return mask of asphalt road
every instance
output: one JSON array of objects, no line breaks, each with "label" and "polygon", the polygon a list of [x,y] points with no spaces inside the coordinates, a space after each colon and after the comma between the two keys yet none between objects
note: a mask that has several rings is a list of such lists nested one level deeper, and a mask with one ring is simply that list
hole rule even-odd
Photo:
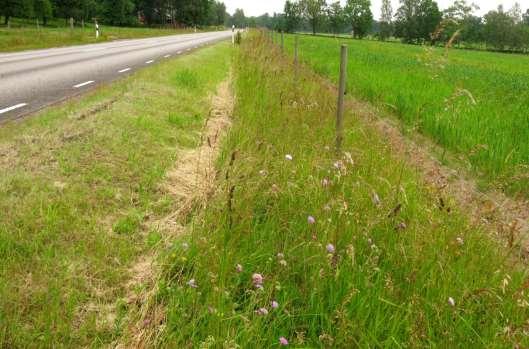
[{"label": "asphalt road", "polygon": [[166,59],[181,55],[205,45],[232,37],[231,31],[177,35],[143,39],[115,41],[105,43],[40,50],[26,51],[16,53],[0,54],[0,122],[9,119],[14,119],[36,111],[46,106],[85,92],[101,83],[111,81],[134,71]]}]

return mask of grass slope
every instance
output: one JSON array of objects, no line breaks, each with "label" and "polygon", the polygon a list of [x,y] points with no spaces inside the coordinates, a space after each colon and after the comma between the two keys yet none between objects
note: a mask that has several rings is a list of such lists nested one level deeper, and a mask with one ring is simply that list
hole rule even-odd
[{"label": "grass slope", "polygon": [[415,174],[406,169],[403,162],[390,154],[388,145],[347,112],[344,156],[336,157],[333,150],[335,96],[307,71],[295,71],[290,61],[280,58],[277,50],[260,37],[243,43],[235,68],[237,103],[234,124],[221,158],[221,178],[218,192],[206,210],[192,222],[192,234],[176,244],[167,258],[168,265],[155,300],[166,307],[167,317],[163,332],[153,344],[162,347],[194,347],[259,348],[278,347],[282,336],[294,347],[430,347],[451,348],[528,346],[528,317],[527,272],[518,270],[487,236],[469,223],[461,213],[439,208],[434,191],[423,187]]},{"label": "grass slope", "polygon": [[33,49],[39,49],[75,45],[97,43],[122,39],[142,38],[189,33],[195,32],[191,29],[165,29],[137,27],[116,27],[100,25],[101,35],[98,40],[95,37],[95,31],[93,23],[87,23],[85,28],[76,27],[72,31],[69,27],[57,26],[59,27],[52,26],[37,28],[35,23],[29,25],[25,22],[20,22],[15,20],[11,28],[4,27],[0,27],[0,52],[9,52]]},{"label": "grass slope", "polygon": [[[318,37],[301,36],[299,40],[301,58],[321,74],[336,80],[339,69],[339,50],[342,43],[349,45],[348,80],[348,90],[355,95],[387,109],[398,116],[408,127],[430,136],[434,141],[464,159],[485,183],[503,189],[508,193],[529,196],[529,74],[526,68],[529,63],[529,56],[500,54],[487,52],[451,50],[446,55],[443,49],[367,41],[334,39]],[[294,36],[286,36],[286,48],[292,53]]]},{"label": "grass slope", "polygon": [[124,283],[129,279],[128,267],[160,239],[159,233],[143,231],[143,222],[171,210],[171,199],[158,189],[167,169],[172,167],[181,147],[194,147],[199,142],[198,133],[209,110],[209,95],[226,76],[231,56],[229,44],[221,44],[141,71],[123,80],[101,88],[87,96],[50,109],[23,121],[0,126],[0,312],[0,347],[81,347],[108,344],[120,334],[122,319],[126,312]]}]

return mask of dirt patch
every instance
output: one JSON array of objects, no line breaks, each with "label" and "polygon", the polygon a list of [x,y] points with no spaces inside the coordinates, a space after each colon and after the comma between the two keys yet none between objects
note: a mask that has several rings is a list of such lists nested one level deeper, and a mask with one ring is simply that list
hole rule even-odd
[{"label": "dirt patch", "polygon": [[[169,171],[161,188],[166,193],[174,198],[176,202],[177,209],[168,216],[156,221],[150,222],[149,226],[162,233],[167,246],[178,236],[186,232],[184,217],[198,204],[205,203],[214,191],[216,175],[215,161],[219,153],[222,139],[231,123],[230,118],[233,112],[234,98],[231,87],[231,78],[219,85],[216,95],[212,97],[212,108],[204,126],[199,147],[184,151],[171,171]],[[129,335],[122,339],[124,342],[115,344],[114,348],[144,348],[150,343],[165,319],[165,312],[161,307],[151,302],[156,290],[156,282],[160,269],[156,262],[158,256],[154,253],[142,256],[129,270],[131,278],[127,286],[128,293],[126,299],[132,311],[136,313],[127,331]]]},{"label": "dirt patch", "polygon": [[454,201],[455,205],[468,215],[473,223],[484,227],[514,255],[525,260],[529,259],[529,203],[522,200],[515,200],[498,191],[483,192],[479,190],[476,181],[472,179],[471,175],[460,169],[454,169],[442,164],[433,153],[434,145],[424,137],[417,136],[419,143],[403,134],[400,130],[397,122],[379,116],[381,112],[368,103],[349,98],[347,102],[349,108],[388,141],[392,151],[421,173],[423,179],[438,197],[440,209],[449,204],[449,200]]}]

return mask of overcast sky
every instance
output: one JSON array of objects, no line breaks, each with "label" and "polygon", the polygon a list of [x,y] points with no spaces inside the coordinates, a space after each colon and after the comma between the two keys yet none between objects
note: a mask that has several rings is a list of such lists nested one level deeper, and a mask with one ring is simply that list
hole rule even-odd
[{"label": "overcast sky", "polygon": [[[285,0],[223,0],[227,6],[228,11],[232,14],[236,8],[242,8],[247,16],[258,16],[267,12],[272,15],[275,12],[282,12],[283,10]],[[507,10],[516,2],[520,2],[523,12],[529,8],[529,0],[473,0],[475,1],[467,0],[468,3],[475,2],[481,9],[478,13],[483,14],[495,8],[502,3]],[[382,0],[371,0],[372,4],[372,10],[376,19],[378,19],[380,15],[380,9]],[[454,0],[437,0],[438,3],[441,9],[448,7]],[[399,0],[392,0],[394,12],[399,5]],[[329,3],[334,0],[328,0]],[[341,1],[345,4],[345,0]]]}]

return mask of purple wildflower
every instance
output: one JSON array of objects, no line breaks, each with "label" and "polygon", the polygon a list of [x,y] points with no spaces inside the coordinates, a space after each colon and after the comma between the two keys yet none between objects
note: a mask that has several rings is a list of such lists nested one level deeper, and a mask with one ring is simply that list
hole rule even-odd
[{"label": "purple wildflower", "polygon": [[312,216],[308,216],[308,219],[307,217],[308,224],[312,225],[316,223],[316,221],[314,217]]},{"label": "purple wildflower", "polygon": [[282,346],[288,346],[289,344],[288,340],[284,337],[280,337],[279,340],[279,344]]},{"label": "purple wildflower", "polygon": [[335,247],[334,245],[329,243],[328,245],[327,243],[326,249],[328,253],[333,254],[335,253]]},{"label": "purple wildflower", "polygon": [[187,284],[187,285],[192,288],[196,288],[199,286],[196,283],[195,279],[192,279],[188,281]]},{"label": "purple wildflower", "polygon": [[239,274],[240,273],[243,271],[243,266],[241,264],[237,264],[236,266],[236,270]]},{"label": "purple wildflower", "polygon": [[274,300],[274,301],[271,302],[271,306],[273,309],[277,309],[279,307],[279,303],[278,302]]}]

